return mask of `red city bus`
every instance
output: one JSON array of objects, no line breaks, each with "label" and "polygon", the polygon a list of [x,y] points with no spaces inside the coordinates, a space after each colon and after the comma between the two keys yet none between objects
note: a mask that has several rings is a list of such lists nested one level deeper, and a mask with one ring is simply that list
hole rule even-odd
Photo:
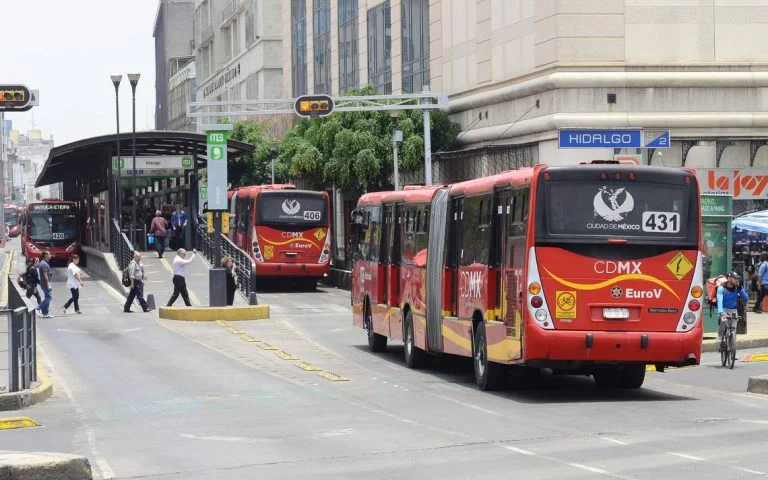
[{"label": "red city bus", "polygon": [[230,237],[237,246],[250,253],[256,262],[258,278],[271,277],[289,278],[302,288],[315,289],[318,279],[330,273],[330,202],[327,192],[299,190],[293,185],[261,185],[237,188],[229,192],[230,215]]},{"label": "red city bus", "polygon": [[647,363],[658,368],[699,364],[703,334],[701,316],[703,292],[699,192],[695,173],[690,169],[620,165],[611,161],[599,164],[564,167],[537,166],[446,186],[409,188],[402,191],[369,193],[361,197],[353,216],[356,233],[355,262],[352,273],[353,324],[367,330],[370,350],[383,352],[389,339],[404,341],[406,365],[418,367],[427,352],[473,357],[476,382],[481,390],[502,386],[508,364],[551,369],[557,372],[592,375],[600,386],[641,388]]},{"label": "red city bus", "polygon": [[7,226],[8,237],[13,238],[20,235],[21,231],[20,224],[20,219],[23,209],[15,205],[9,204],[4,205],[4,225]]},{"label": "red city bus", "polygon": [[74,202],[64,201],[56,199],[45,199],[43,200],[30,202],[22,218],[22,254],[28,258],[39,257],[44,249],[51,252],[53,261],[60,262],[67,262],[70,256],[79,252],[80,248],[80,218],[77,206]]}]

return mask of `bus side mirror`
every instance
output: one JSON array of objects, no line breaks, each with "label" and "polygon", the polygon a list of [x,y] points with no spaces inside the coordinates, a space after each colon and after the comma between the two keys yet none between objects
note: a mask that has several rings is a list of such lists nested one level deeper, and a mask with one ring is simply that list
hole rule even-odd
[{"label": "bus side mirror", "polygon": [[357,225],[362,225],[364,221],[364,215],[362,210],[356,209],[351,212],[351,220],[352,224]]}]

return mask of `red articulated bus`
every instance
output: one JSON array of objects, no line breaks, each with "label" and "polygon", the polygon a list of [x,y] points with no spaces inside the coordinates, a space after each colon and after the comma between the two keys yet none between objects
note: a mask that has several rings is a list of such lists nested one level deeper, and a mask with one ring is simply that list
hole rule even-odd
[{"label": "red articulated bus", "polygon": [[701,318],[703,289],[698,179],[690,169],[619,165],[613,161],[598,164],[561,167],[542,165],[446,186],[408,188],[402,191],[369,193],[361,197],[353,216],[356,239],[352,284],[353,323],[367,331],[369,347],[376,352],[385,350],[388,339],[404,341],[406,365],[417,368],[426,353],[472,356],[476,381],[482,390],[500,388],[506,377],[506,364],[593,376],[598,384],[606,387],[641,388],[647,363],[661,369],[700,363],[703,330]]},{"label": "red articulated bus", "polygon": [[257,278],[272,277],[289,278],[302,287],[313,290],[319,279],[330,272],[330,202],[327,192],[299,190],[289,185],[265,185],[241,187],[228,192],[230,204],[230,237],[237,246],[250,253],[257,265]]},{"label": "red articulated bus", "polygon": [[13,238],[19,236],[21,232],[20,223],[20,219],[23,209],[15,205],[9,204],[4,206],[4,213],[5,219],[4,223],[7,228],[8,233],[8,237]]},{"label": "red articulated bus", "polygon": [[28,258],[39,257],[44,250],[50,251],[54,262],[67,262],[71,255],[79,253],[80,247],[80,216],[76,203],[54,199],[42,199],[44,200],[30,202],[22,218],[22,254]]}]

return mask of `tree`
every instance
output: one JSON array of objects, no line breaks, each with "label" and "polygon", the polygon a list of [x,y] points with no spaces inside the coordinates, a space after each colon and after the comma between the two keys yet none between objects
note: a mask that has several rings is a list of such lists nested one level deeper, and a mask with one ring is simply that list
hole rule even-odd
[{"label": "tree", "polygon": [[[400,148],[400,172],[409,173],[422,169],[424,146],[422,112],[415,110],[398,111],[397,117],[393,118],[390,111],[352,112],[338,112],[324,118],[303,119],[288,134],[280,146],[278,158],[279,172],[287,178],[301,177],[310,181],[314,188],[321,189],[333,184],[347,192],[359,192],[363,190],[380,190],[393,188],[389,178],[393,171],[392,132],[396,129],[403,131],[403,142]],[[432,132],[432,149],[435,151],[454,139],[460,131],[460,126],[451,120],[443,111],[433,111],[431,116]],[[377,95],[376,87],[368,86],[348,91],[349,96]]]},{"label": "tree", "polygon": [[[228,179],[233,187],[248,185],[271,183],[271,146],[276,147],[276,142],[271,142],[265,133],[261,123],[249,120],[234,122],[230,138],[255,147],[253,153],[228,160]],[[227,119],[222,119],[218,123],[229,123]]]}]

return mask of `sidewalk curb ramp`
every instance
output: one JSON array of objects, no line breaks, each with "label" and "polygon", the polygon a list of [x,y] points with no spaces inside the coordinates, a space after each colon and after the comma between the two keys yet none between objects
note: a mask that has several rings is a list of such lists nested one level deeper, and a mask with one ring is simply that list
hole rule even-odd
[{"label": "sidewalk curb ramp", "polygon": [[761,394],[768,394],[768,375],[758,376],[750,377],[748,381],[747,392]]},{"label": "sidewalk curb ramp", "polygon": [[[29,390],[0,394],[0,411],[5,411],[18,410],[39,403],[43,401],[52,395],[53,389],[52,384],[44,369],[38,366],[37,371],[38,385]],[[0,475],[0,479],[7,478]]]},{"label": "sidewalk curb ramp", "polygon": [[[737,346],[736,344],[737,351],[746,349],[768,347],[768,338],[739,339],[737,335]],[[708,343],[705,341],[702,346],[702,352],[715,352],[719,351],[719,345],[715,342]]]},{"label": "sidewalk curb ramp", "polygon": [[29,480],[44,480],[55,479],[78,480],[93,480],[91,465],[88,459],[81,456],[58,453],[40,452],[20,452],[0,451],[0,479]]},{"label": "sidewalk curb ramp", "polygon": [[262,320],[270,318],[270,310],[268,305],[250,305],[246,306],[204,307],[159,307],[159,318],[167,320],[190,321],[207,321],[209,322],[219,320],[235,321],[244,320]]}]

